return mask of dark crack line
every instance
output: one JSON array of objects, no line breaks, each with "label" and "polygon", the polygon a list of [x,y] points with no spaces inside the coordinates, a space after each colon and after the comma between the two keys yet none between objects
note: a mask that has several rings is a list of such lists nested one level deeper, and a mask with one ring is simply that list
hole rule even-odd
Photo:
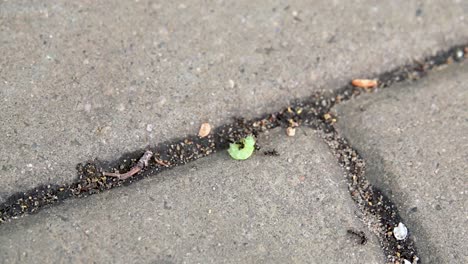
[{"label": "dark crack line", "polygon": [[[131,184],[145,177],[154,176],[165,170],[183,165],[227,148],[230,142],[235,141],[250,134],[256,134],[278,127],[288,127],[294,124],[311,127],[323,132],[323,138],[327,143],[344,170],[351,196],[365,216],[363,220],[379,239],[388,261],[392,263],[402,263],[406,260],[418,264],[418,256],[411,235],[405,240],[396,240],[391,232],[399,222],[403,222],[394,204],[382,192],[370,185],[364,175],[365,162],[362,158],[335,129],[336,118],[330,113],[331,107],[368,91],[349,84],[332,92],[318,92],[306,99],[298,101],[280,111],[252,120],[237,119],[235,122],[216,128],[213,133],[204,138],[193,136],[162,143],[156,146],[126,154],[113,162],[91,161],[77,165],[78,177],[73,183],[61,185],[44,185],[11,195],[4,203],[0,204],[0,223],[5,223],[22,215],[35,213],[46,207],[58,204],[66,199],[86,197],[107,190]],[[415,62],[378,75],[378,89],[388,87],[395,83],[410,80],[416,80],[422,78],[433,68],[465,59],[468,54],[468,44],[456,46],[427,58],[422,62]],[[103,171],[127,171],[135,166],[145,151],[151,151],[155,156],[139,174],[125,180],[104,176]]]},{"label": "dark crack line", "polygon": [[379,239],[381,246],[387,259],[388,263],[404,263],[404,259],[412,263],[419,263],[419,257],[412,237],[410,236],[403,240],[397,240],[393,234],[393,229],[400,223],[404,222],[399,214],[395,204],[378,189],[370,184],[365,176],[365,161],[359,154],[348,142],[346,139],[340,136],[333,126],[327,125],[328,132],[324,134],[323,138],[342,167],[348,183],[348,189],[352,198],[357,204],[364,216],[362,220],[368,227]]}]

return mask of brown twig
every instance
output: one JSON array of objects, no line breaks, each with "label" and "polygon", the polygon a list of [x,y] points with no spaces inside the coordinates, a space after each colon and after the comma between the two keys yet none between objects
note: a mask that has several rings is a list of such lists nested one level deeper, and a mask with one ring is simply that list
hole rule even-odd
[{"label": "brown twig", "polygon": [[116,177],[120,180],[124,180],[128,178],[133,176],[141,171],[144,167],[148,166],[148,163],[152,156],[153,156],[153,152],[149,150],[148,149],[138,161],[136,165],[129,170],[128,172],[121,174],[120,173],[104,172],[103,173],[104,176]]},{"label": "brown twig", "polygon": [[163,160],[161,160],[157,158],[155,158],[155,161],[156,163],[165,167],[169,167],[170,165],[169,163]]}]

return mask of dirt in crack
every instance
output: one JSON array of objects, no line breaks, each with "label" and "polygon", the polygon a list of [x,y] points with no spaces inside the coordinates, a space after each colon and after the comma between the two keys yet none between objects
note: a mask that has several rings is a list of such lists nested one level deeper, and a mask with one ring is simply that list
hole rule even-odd
[{"label": "dirt in crack", "polygon": [[386,197],[381,191],[371,185],[365,177],[365,162],[355,149],[351,147],[347,140],[340,136],[333,126],[328,125],[324,134],[323,138],[330,148],[340,164],[343,168],[348,184],[348,188],[352,198],[357,204],[363,215],[363,220],[373,233],[377,235],[380,241],[383,250],[389,263],[407,263],[405,260],[411,263],[419,263],[419,257],[413,240],[410,236],[402,240],[397,240],[392,232],[400,223],[404,222],[400,216],[396,207],[391,200]]},{"label": "dirt in crack", "polygon": [[343,167],[347,177],[351,196],[366,216],[365,222],[379,238],[388,261],[395,263],[402,263],[406,260],[415,263],[419,261],[412,237],[400,241],[396,240],[392,234],[392,229],[402,221],[394,204],[379,191],[371,186],[364,176],[364,161],[355,150],[350,147],[346,140],[338,135],[333,125],[337,119],[330,114],[330,109],[336,104],[377,88],[386,88],[397,82],[408,80],[416,80],[424,76],[433,68],[453,62],[458,62],[467,57],[468,45],[459,45],[419,62],[403,66],[377,76],[378,87],[368,90],[360,89],[349,84],[332,92],[319,92],[306,99],[295,103],[277,112],[252,120],[237,119],[235,122],[216,128],[212,134],[204,138],[194,136],[163,143],[149,149],[155,154],[146,168],[138,174],[128,179],[121,181],[116,178],[103,176],[103,172],[112,170],[127,171],[135,165],[140,157],[147,149],[125,154],[120,158],[112,162],[88,162],[77,166],[78,176],[77,180],[69,184],[39,186],[30,190],[12,195],[4,203],[0,204],[0,223],[5,223],[24,214],[36,213],[44,207],[53,205],[70,198],[77,198],[89,196],[107,190],[127,185],[148,176],[153,176],[167,169],[183,165],[221,150],[227,149],[229,142],[235,141],[250,134],[257,134],[276,127],[307,126],[323,131],[325,140]]}]

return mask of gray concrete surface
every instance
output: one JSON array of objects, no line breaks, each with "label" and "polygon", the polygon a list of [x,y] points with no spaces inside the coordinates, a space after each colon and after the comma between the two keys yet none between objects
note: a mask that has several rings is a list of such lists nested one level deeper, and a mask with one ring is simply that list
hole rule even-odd
[{"label": "gray concrete surface", "polygon": [[420,255],[424,263],[468,263],[468,107],[468,63],[456,65],[432,74],[427,78],[415,83],[406,83],[388,90],[381,90],[340,105],[337,111],[340,117],[339,126],[341,131],[360,152],[366,160],[368,165],[367,176],[374,185],[383,189],[397,205],[411,232],[420,251]]},{"label": "gray concrete surface", "polygon": [[335,89],[355,76],[369,76],[430,54],[454,44],[467,41],[468,1],[358,1],[243,1],[232,1],[141,1],[0,1],[0,156],[0,203],[11,193],[42,184],[70,181],[75,175],[74,168],[77,163],[91,158],[112,159],[123,151],[132,150],[197,131],[200,124],[207,121],[215,125],[226,122],[229,117],[241,115],[247,117],[274,110],[296,97],[307,95],[318,89]]},{"label": "gray concrete surface", "polygon": [[[154,178],[145,179],[133,185],[79,200],[70,200],[59,206],[42,211],[37,215],[25,217],[0,227],[0,258],[7,263],[32,263],[39,260],[43,263],[254,263],[381,263],[385,260],[376,240],[358,218],[359,214],[348,193],[342,170],[318,135],[312,130],[300,129],[295,137],[287,137],[282,129],[277,129],[259,139],[264,150],[275,148],[282,154],[278,157],[266,156],[260,151],[247,161],[234,161],[224,152],[162,174]],[[347,234],[347,229],[365,231],[370,241],[365,245],[361,245]]]}]

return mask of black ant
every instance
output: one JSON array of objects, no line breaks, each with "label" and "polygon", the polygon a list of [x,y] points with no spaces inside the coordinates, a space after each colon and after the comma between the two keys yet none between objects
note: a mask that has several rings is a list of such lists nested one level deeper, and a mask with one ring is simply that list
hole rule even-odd
[{"label": "black ant", "polygon": [[367,238],[364,232],[362,231],[357,231],[350,229],[348,229],[347,232],[349,235],[353,236],[360,245],[365,245],[367,242]]},{"label": "black ant", "polygon": [[264,155],[269,156],[280,156],[280,155],[276,149],[274,149],[270,150],[264,151]]}]

